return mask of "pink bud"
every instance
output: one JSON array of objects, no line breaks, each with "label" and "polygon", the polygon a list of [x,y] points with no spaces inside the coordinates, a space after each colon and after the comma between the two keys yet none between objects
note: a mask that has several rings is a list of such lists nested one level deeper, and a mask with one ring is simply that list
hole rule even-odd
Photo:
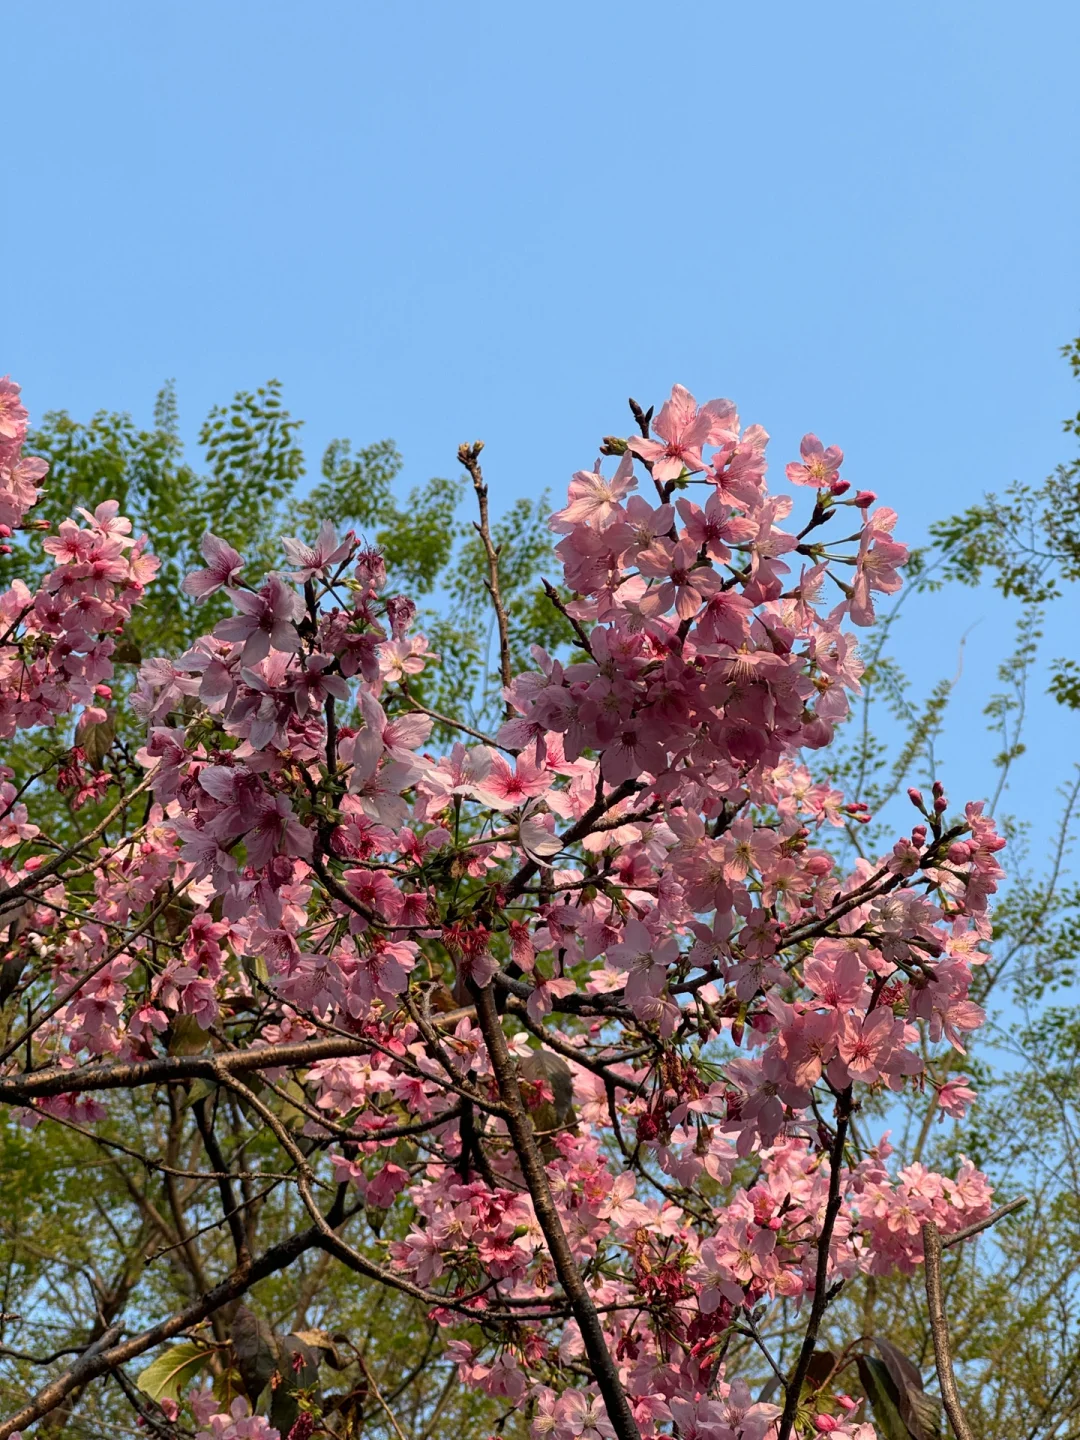
[{"label": "pink bud", "polygon": [[851,482],[838,478],[831,481],[828,488],[832,494],[838,496],[844,494],[850,487]]},{"label": "pink bud", "polygon": [[943,795],[939,795],[935,798],[934,805],[935,812],[939,814],[945,811],[948,807],[948,803],[947,798]]},{"label": "pink bud", "polygon": [[907,793],[910,800],[921,811],[924,807],[924,799],[921,791],[914,787],[909,787]]},{"label": "pink bud", "polygon": [[13,532],[9,526],[5,524],[0,524],[0,537],[6,538],[10,538]]},{"label": "pink bud", "polygon": [[9,555],[12,553],[12,546],[5,544],[0,544],[0,554]]},{"label": "pink bud", "polygon": [[915,846],[920,847],[925,843],[927,836],[927,830],[925,826],[919,825],[912,828],[911,836],[912,841]]},{"label": "pink bud", "polygon": [[108,699],[112,697],[112,690],[107,684],[97,684],[94,689],[95,695],[104,699]]},{"label": "pink bud", "polygon": [[967,842],[959,841],[951,845],[947,853],[948,859],[954,864],[961,865],[966,863],[970,857],[970,848]]},{"label": "pink bud", "polygon": [[877,497],[875,492],[867,491],[859,491],[855,497],[852,503],[861,508],[867,508],[875,502]]},{"label": "pink bud", "polygon": [[830,1433],[840,1428],[840,1422],[837,1418],[827,1414],[822,1413],[814,1417],[814,1424],[818,1431],[822,1433]]}]

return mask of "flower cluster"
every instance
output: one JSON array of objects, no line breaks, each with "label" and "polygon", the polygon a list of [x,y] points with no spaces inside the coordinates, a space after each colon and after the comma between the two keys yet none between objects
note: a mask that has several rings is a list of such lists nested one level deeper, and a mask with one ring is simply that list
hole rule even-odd
[{"label": "flower cluster", "polygon": [[[146,538],[131,539],[131,521],[119,516],[119,503],[112,501],[99,505],[93,514],[80,510],[81,521],[67,520],[42,543],[54,566],[36,594],[18,579],[0,598],[0,738],[10,738],[16,730],[51,724],[80,707],[79,727],[104,722],[112,692],[114,636],[122,633],[146,586],[157,572],[158,561],[148,552]],[[10,537],[15,527],[36,528],[24,518],[38,498],[38,485],[48,469],[42,460],[21,455],[29,418],[19,399],[19,387],[6,378],[0,380],[0,535]]]}]

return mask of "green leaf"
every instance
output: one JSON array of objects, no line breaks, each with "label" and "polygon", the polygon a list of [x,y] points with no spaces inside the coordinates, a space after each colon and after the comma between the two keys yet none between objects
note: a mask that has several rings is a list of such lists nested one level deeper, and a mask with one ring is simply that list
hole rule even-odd
[{"label": "green leaf", "polygon": [[215,1380],[213,1386],[213,1393],[220,1406],[222,1411],[228,1411],[234,1399],[244,1394],[244,1390],[242,1378],[239,1372],[235,1367],[229,1366]]},{"label": "green leaf", "polygon": [[106,756],[112,747],[116,737],[116,725],[117,711],[111,706],[106,713],[106,718],[98,723],[88,725],[79,734],[80,743],[88,762],[94,770],[100,770]]},{"label": "green leaf", "polygon": [[196,1342],[183,1342],[169,1347],[137,1376],[137,1385],[154,1400],[159,1401],[163,1398],[178,1400],[180,1391],[208,1364],[213,1351]]}]

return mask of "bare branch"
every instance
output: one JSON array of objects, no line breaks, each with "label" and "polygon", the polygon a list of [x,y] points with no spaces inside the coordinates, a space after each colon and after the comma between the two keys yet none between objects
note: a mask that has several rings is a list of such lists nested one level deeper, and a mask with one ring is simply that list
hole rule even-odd
[{"label": "bare branch", "polygon": [[940,1233],[935,1223],[929,1220],[922,1227],[925,1261],[925,1282],[937,1371],[943,1402],[957,1440],[976,1440],[962,1409],[954,1375],[951,1348],[944,1308],[942,1277],[942,1245]]},{"label": "bare branch", "polygon": [[[462,444],[458,450],[458,459],[471,476],[478,502],[480,521],[474,523],[484,549],[488,565],[488,577],[486,583],[495,612],[499,635],[500,673],[503,688],[507,690],[512,680],[508,618],[500,588],[499,565],[499,548],[494,543],[490,528],[487,485],[479,463],[479,457],[484,442],[476,441],[472,445]],[[505,713],[507,720],[514,716],[514,707],[506,700]]]}]

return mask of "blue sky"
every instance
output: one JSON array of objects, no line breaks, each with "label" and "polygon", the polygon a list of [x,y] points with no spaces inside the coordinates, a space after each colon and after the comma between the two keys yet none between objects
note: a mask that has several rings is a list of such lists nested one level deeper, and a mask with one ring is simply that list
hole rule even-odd
[{"label": "blue sky", "polygon": [[[482,435],[497,502],[552,487],[594,457],[599,435],[625,427],[625,397],[659,400],[676,379],[704,398],[725,394],[773,433],[774,466],[791,457],[805,429],[847,450],[846,474],[899,509],[903,536],[1016,476],[1036,480],[1071,453],[1059,423],[1078,401],[1057,348],[1080,329],[1078,145],[1080,10],[1074,3],[732,4],[649,0],[383,4],[110,0],[8,0],[4,14],[5,201],[0,247],[9,290],[0,327],[0,367],[21,379],[31,410],[122,408],[146,420],[159,382],[173,375],[190,434],[210,404],[276,374],[316,456],[332,436],[397,439],[412,479],[451,471],[457,442]],[[918,615],[903,647],[919,684],[954,670],[959,636],[971,626],[956,725],[942,755],[957,784],[986,790],[979,706],[1003,643],[1001,608],[983,596],[957,595]],[[1039,706],[1033,779],[1063,775],[1078,752],[1077,725]]]}]

